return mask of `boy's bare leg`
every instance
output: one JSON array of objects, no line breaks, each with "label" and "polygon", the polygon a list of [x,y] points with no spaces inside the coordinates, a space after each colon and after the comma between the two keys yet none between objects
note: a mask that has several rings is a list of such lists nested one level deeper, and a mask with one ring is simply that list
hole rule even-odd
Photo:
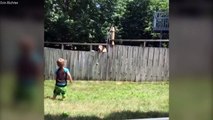
[{"label": "boy's bare leg", "polygon": [[55,100],[56,99],[56,95],[53,95],[52,99]]},{"label": "boy's bare leg", "polygon": [[65,99],[65,95],[62,95],[62,100]]}]

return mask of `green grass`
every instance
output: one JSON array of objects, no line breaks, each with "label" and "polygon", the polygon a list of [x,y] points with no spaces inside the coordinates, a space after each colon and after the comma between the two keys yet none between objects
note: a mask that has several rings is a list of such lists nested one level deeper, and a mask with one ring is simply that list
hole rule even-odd
[{"label": "green grass", "polygon": [[[61,119],[68,120],[72,119],[75,120],[97,120],[101,119],[112,120],[116,120],[132,118],[137,118],[160,117],[164,117],[168,116],[169,106],[168,100],[169,98],[169,86],[167,82],[149,83],[120,82],[108,81],[103,82],[93,81],[75,81],[75,82],[67,86],[67,96],[64,101],[47,99],[44,100],[45,119],[48,120],[63,120]],[[44,93],[45,97],[51,96],[54,88],[54,81],[46,80],[44,86]],[[61,99],[61,96],[57,97]]]}]

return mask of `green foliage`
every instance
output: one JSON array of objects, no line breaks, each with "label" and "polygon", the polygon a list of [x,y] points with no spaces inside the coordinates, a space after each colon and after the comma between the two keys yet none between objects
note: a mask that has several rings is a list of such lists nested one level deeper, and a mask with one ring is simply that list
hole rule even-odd
[{"label": "green foliage", "polygon": [[131,39],[131,38],[135,39],[140,38],[147,38],[146,34],[146,30],[144,30],[148,27],[149,21],[149,9],[150,1],[144,0],[133,0],[135,1],[128,2],[125,14],[124,14],[122,19],[121,22],[121,27],[122,29],[121,34],[122,38],[126,38]]},{"label": "green foliage", "polygon": [[45,0],[45,41],[61,41],[84,42],[104,42],[107,36],[107,33],[111,25],[115,25],[117,34],[116,33],[116,38],[155,38],[157,34],[154,34],[152,30],[153,12],[157,10],[168,10],[168,0],[150,0],[152,1],[146,0]]},{"label": "green foliage", "polygon": [[150,8],[152,11],[168,11],[169,7],[169,0],[150,0],[151,3]]}]

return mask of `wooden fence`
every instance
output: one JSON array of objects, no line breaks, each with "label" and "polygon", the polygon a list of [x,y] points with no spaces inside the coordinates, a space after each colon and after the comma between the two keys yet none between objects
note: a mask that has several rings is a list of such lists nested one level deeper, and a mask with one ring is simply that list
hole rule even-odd
[{"label": "wooden fence", "polygon": [[169,74],[169,52],[168,48],[160,48],[146,47],[124,46],[117,45],[113,47],[108,49],[108,53],[102,53],[87,51],[78,51],[64,50],[49,48],[44,48],[45,60],[45,79],[53,79],[54,74],[57,67],[56,65],[56,61],[60,56],[67,60],[66,66],[71,70],[72,77],[76,80],[105,80],[128,81],[137,81],[135,82],[144,81],[157,81],[168,80]]}]

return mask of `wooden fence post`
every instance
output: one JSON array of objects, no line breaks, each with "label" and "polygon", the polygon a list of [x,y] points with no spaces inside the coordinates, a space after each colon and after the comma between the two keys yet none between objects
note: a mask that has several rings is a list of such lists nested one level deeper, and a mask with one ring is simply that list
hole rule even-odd
[{"label": "wooden fence post", "polygon": [[92,45],[90,45],[90,51],[92,51]]},{"label": "wooden fence post", "polygon": [[144,41],[144,43],[143,47],[146,47],[146,41]]},{"label": "wooden fence post", "polygon": [[64,50],[64,44],[60,44],[63,46],[61,46],[61,50]]}]

